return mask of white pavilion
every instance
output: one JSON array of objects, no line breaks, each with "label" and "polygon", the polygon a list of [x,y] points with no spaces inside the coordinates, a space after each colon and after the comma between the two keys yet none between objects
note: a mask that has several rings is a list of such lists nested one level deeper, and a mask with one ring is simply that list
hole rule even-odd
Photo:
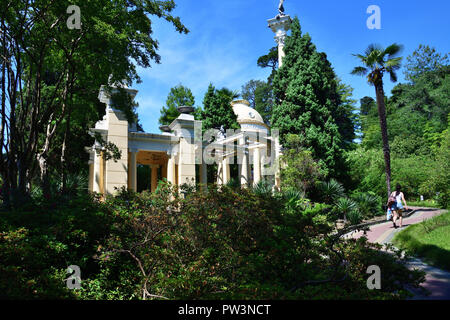
[{"label": "white pavilion", "polygon": [[[148,166],[148,176],[139,175],[148,189],[154,192],[159,182],[164,179],[174,185],[193,184],[199,183],[206,188],[208,183],[226,184],[232,178],[237,179],[242,186],[250,186],[264,179],[279,188],[280,184],[279,169],[280,145],[276,131],[272,132],[258,112],[249,106],[248,101],[242,100],[233,101],[230,106],[236,115],[241,130],[234,132],[217,132],[207,137],[202,136],[201,121],[196,120],[187,110],[190,108],[180,108],[181,114],[161,134],[138,132],[134,123],[130,125],[122,112],[114,108],[110,96],[120,86],[134,99],[138,92],[120,84],[108,91],[105,86],[100,87],[99,100],[105,104],[106,115],[89,131],[93,135],[101,135],[103,141],[116,145],[122,154],[119,160],[106,160],[104,147],[97,141],[86,150],[90,153],[89,168],[89,191],[111,196],[123,187],[138,192],[138,181],[138,167]],[[284,7],[275,18],[268,20],[268,25],[275,34],[275,40],[278,46],[279,65],[281,68],[284,55],[284,41],[291,24],[291,18],[284,13]],[[207,165],[217,164],[217,181],[207,181]],[[238,166],[237,177],[231,177],[230,165],[236,160]]]},{"label": "white pavilion", "polygon": [[[264,122],[260,114],[250,106],[247,100],[233,101],[230,106],[236,115],[240,130],[223,134],[217,129],[214,133],[213,142],[205,141],[206,137],[201,136],[201,122],[188,113],[183,113],[169,125],[168,132],[152,133],[138,132],[134,123],[130,125],[122,111],[115,109],[112,105],[110,94],[103,85],[99,94],[99,100],[106,105],[106,113],[102,120],[97,122],[94,128],[90,129],[91,134],[100,134],[103,140],[115,144],[121,152],[121,157],[117,160],[110,159],[106,160],[104,147],[97,141],[86,150],[90,153],[89,169],[89,191],[107,195],[114,194],[123,187],[137,192],[138,177],[137,170],[139,165],[150,166],[148,177],[139,177],[148,180],[149,191],[154,192],[159,182],[164,179],[174,185],[191,184],[199,183],[207,188],[207,165],[217,164],[217,180],[208,183],[226,184],[231,180],[230,164],[238,163],[238,176],[234,177],[244,186],[256,184],[264,179],[279,187],[279,177],[275,169],[280,153],[280,147],[277,136],[270,136],[270,129]],[[133,99],[136,95],[138,90],[123,88]],[[111,93],[118,89],[113,87]]]}]

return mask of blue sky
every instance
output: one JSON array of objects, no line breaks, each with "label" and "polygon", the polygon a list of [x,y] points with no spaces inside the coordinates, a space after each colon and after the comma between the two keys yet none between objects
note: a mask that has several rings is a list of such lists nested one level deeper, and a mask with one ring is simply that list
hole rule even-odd
[{"label": "blue sky", "polygon": [[[218,88],[225,87],[239,91],[244,83],[252,79],[266,80],[271,70],[260,69],[256,64],[257,59],[275,45],[274,35],[267,25],[267,20],[277,15],[278,0],[175,0],[177,7],[174,12],[191,32],[187,35],[180,34],[167,22],[153,18],[153,37],[159,41],[159,53],[162,57],[161,64],[153,64],[151,68],[137,70],[143,82],[132,86],[140,91],[136,99],[139,104],[138,112],[145,131],[159,133],[158,118],[171,87],[181,84],[191,89],[195,97],[196,105],[200,107],[209,83],[213,83]],[[308,32],[317,48],[327,54],[337,75],[346,83],[354,87],[354,98],[359,99],[365,96],[374,96],[374,89],[368,85],[364,78],[350,75],[350,71],[359,62],[350,54],[362,53],[370,43],[378,43],[385,46],[395,42],[404,45],[403,57],[409,56],[420,44],[427,44],[434,47],[441,53],[450,52],[450,1],[446,0],[341,0],[285,0],[285,12],[293,17],[298,16],[304,33]],[[369,30],[365,24],[369,16],[366,11],[370,5],[378,5],[381,9],[381,30]],[[385,91],[389,95],[394,85],[385,77]],[[399,82],[404,82],[403,74],[399,71]]]}]

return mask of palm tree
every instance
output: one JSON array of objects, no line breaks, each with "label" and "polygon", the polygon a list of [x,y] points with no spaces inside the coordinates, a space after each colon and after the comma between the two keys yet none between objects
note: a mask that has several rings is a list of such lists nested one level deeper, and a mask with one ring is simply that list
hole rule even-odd
[{"label": "palm tree", "polygon": [[362,61],[363,66],[355,67],[351,74],[365,76],[367,75],[368,82],[375,87],[379,118],[383,145],[383,149],[385,164],[386,178],[388,197],[389,197],[391,188],[390,185],[391,179],[390,156],[390,151],[388,138],[385,101],[384,99],[383,76],[385,72],[389,73],[391,81],[396,82],[397,80],[396,70],[400,69],[402,57],[396,57],[402,49],[402,46],[395,43],[385,48],[385,49],[378,45],[370,44],[363,55],[359,54],[353,54]]}]

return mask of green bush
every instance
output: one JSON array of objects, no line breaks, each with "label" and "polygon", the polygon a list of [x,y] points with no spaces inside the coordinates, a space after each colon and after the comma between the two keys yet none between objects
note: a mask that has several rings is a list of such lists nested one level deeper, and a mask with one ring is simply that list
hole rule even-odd
[{"label": "green bush", "polygon": [[[161,183],[155,193],[146,192],[139,194],[122,190],[117,197],[108,197],[105,203],[97,203],[93,197],[80,196],[58,202],[53,200],[12,212],[1,212],[0,227],[0,290],[2,298],[53,299],[303,299],[311,298],[334,299],[368,299],[403,298],[407,295],[403,285],[416,285],[422,280],[419,275],[398,264],[398,260],[378,252],[379,248],[364,241],[342,240],[333,235],[333,218],[330,205],[312,203],[291,189],[282,193],[256,192],[251,188],[237,189],[225,186],[218,188],[211,186],[208,193],[192,190],[183,197],[167,183]],[[389,281],[396,280],[396,285],[386,284],[380,290],[369,291],[366,286],[366,267],[374,264],[381,265]],[[81,290],[68,290],[65,285],[66,268],[73,264],[81,266]]]},{"label": "green bush", "polygon": [[317,161],[313,159],[311,151],[306,150],[302,148],[301,139],[298,135],[287,134],[284,155],[280,158],[281,164],[281,183],[283,188],[292,188],[310,196],[314,189],[315,185],[323,175],[323,171],[322,168]]},{"label": "green bush", "polygon": [[333,179],[332,179],[328,182],[320,182],[318,185],[318,190],[320,194],[320,199],[324,202],[328,204],[332,204],[334,203],[339,199],[345,196],[345,191],[342,185],[337,181]]},{"label": "green bush", "polygon": [[60,197],[43,201],[38,204],[29,203],[21,208],[10,212],[0,212],[0,266],[0,294],[2,298],[15,299],[44,299],[75,298],[75,292],[68,290],[64,281],[67,277],[66,270],[69,265],[79,265],[82,271],[82,278],[92,276],[98,272],[99,267],[93,257],[96,252],[95,248],[109,233],[110,218],[105,213],[89,196],[77,196],[72,198]]},{"label": "green bush", "polygon": [[348,220],[352,225],[356,225],[361,223],[362,219],[362,216],[360,212],[356,210],[353,210],[348,213]]},{"label": "green bush", "polygon": [[339,215],[339,217],[345,219],[343,220],[347,220],[349,214],[354,211],[357,210],[357,204],[352,200],[348,198],[344,197],[342,197],[337,200],[335,205],[338,211]]},{"label": "green bush", "polygon": [[351,197],[356,203],[358,210],[362,217],[366,219],[375,216],[385,214],[382,210],[382,204],[381,197],[377,196],[374,192],[354,192]]}]

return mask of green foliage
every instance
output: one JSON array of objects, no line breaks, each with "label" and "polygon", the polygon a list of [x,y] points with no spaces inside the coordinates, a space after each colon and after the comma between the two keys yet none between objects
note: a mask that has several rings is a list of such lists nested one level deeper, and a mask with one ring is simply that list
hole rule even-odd
[{"label": "green foliage", "polygon": [[350,210],[346,216],[351,225],[357,225],[361,223],[363,219],[363,218],[362,214],[357,210],[353,209],[355,210]]},{"label": "green foliage", "polygon": [[273,90],[275,101],[272,117],[272,127],[280,130],[280,140],[283,145],[287,141],[287,134],[296,134],[301,138],[300,145],[311,152],[314,159],[318,160],[326,177],[336,177],[345,172],[343,168],[342,151],[344,143],[340,134],[336,119],[346,114],[338,109],[341,103],[335,74],[325,54],[317,52],[316,48],[308,34],[302,35],[299,21],[296,17],[291,24],[292,34],[286,38],[285,51],[286,55],[283,60],[283,65],[276,73],[273,83]]},{"label": "green foliage", "polygon": [[[344,221],[346,221],[350,214],[351,213],[357,209],[357,204],[352,200],[346,197],[342,197],[338,199],[337,199],[335,203],[335,205],[341,217],[343,217]],[[357,214],[353,214],[352,216],[352,220],[350,220],[351,223],[355,222],[355,220],[358,224],[360,220],[360,216],[358,212],[358,216]]]},{"label": "green foliage", "polygon": [[[429,194],[438,193],[438,197],[437,198],[438,202],[442,208],[450,208],[450,161],[449,163],[450,155],[450,131],[449,126],[442,134],[442,140],[440,148],[436,156],[436,161],[433,168],[430,171],[430,175],[428,180],[422,184],[421,191],[427,191]],[[449,118],[450,121],[450,115]]]},{"label": "green foliage", "polygon": [[357,101],[352,99],[353,91],[352,87],[343,83],[341,79],[337,78],[337,89],[339,94],[341,98],[341,102],[338,107],[336,113],[336,123],[338,127],[339,132],[342,138],[343,148],[347,150],[353,148],[354,146],[353,142],[356,137],[355,127],[358,123],[358,118],[355,112],[357,108],[355,105]]},{"label": "green foliage", "polygon": [[[163,106],[161,110],[161,115],[158,122],[162,125],[170,125],[180,114],[177,108],[183,106],[194,106],[195,102],[195,99],[190,89],[181,85],[171,88],[170,92],[166,100],[166,106]],[[200,111],[197,107],[195,112],[198,118]]]},{"label": "green foliage", "polygon": [[278,67],[279,58],[278,55],[278,47],[272,47],[267,55],[264,55],[258,58],[257,63],[258,66],[262,68],[269,68],[273,69],[268,79],[268,84],[272,84],[273,79],[275,74]]},{"label": "green foliage", "polygon": [[381,201],[381,197],[377,196],[374,192],[366,192],[368,193],[360,192],[356,192],[351,195],[351,199],[355,201],[357,205],[358,211],[362,217],[366,219],[378,215],[383,215],[384,213],[382,210],[382,204],[385,204]]},{"label": "green foliage", "polygon": [[261,115],[263,119],[266,124],[270,125],[270,119],[272,115],[273,100],[272,93],[272,88],[270,84],[266,82],[258,80],[249,80],[242,88],[241,94],[242,98],[250,102],[250,106],[256,110]]},{"label": "green foliage", "polygon": [[[330,207],[322,204],[313,204],[302,198],[300,192],[290,189],[273,195],[267,190],[259,194],[251,188],[238,190],[224,186],[219,189],[211,187],[207,193],[194,190],[186,194],[185,200],[170,184],[160,183],[156,193],[137,194],[122,189],[117,197],[108,197],[104,204],[82,196],[72,198],[67,202],[53,201],[22,208],[20,212],[1,212],[0,233],[0,283],[2,298],[126,299],[336,299],[398,299],[407,297],[405,285],[416,286],[423,280],[420,274],[408,270],[393,257],[379,252],[377,247],[361,239],[357,241],[339,239],[332,236],[332,222],[329,215]],[[365,270],[374,263],[385,269],[381,290],[367,290]],[[82,290],[69,291],[65,286],[65,269],[72,264],[80,265],[82,273]]]},{"label": "green foliage", "polygon": [[256,195],[262,197],[267,196],[271,196],[272,194],[272,190],[273,188],[271,184],[264,180],[259,181],[257,184],[252,186],[253,191],[255,194]]},{"label": "green foliage", "polygon": [[238,178],[233,178],[235,177],[231,178],[230,178],[228,182],[227,181],[226,186],[231,188],[235,190],[239,190],[241,188],[241,184]]},{"label": "green foliage", "polygon": [[115,109],[122,111],[124,113],[125,117],[130,125],[136,123],[140,127],[138,115],[136,110],[138,107],[138,103],[134,102],[131,96],[124,88],[118,87],[114,88],[110,87],[106,87],[106,89],[111,96],[111,106]]},{"label": "green foliage", "polygon": [[417,156],[413,155],[408,158],[394,158],[392,162],[393,174],[393,184],[400,184],[405,195],[409,197],[416,197],[421,194],[425,196],[431,196],[430,192],[423,193],[424,189],[420,187],[425,184],[430,178],[435,167],[435,162],[427,156]]},{"label": "green foliage", "polygon": [[82,271],[82,278],[89,278],[99,270],[93,258],[100,240],[108,234],[111,219],[94,203],[90,197],[62,195],[52,199],[35,199],[35,202],[12,212],[0,212],[1,219],[0,228],[0,294],[3,298],[14,299],[73,299],[77,296],[75,292],[67,289],[65,281],[67,277],[66,270],[69,265],[79,265]]},{"label": "green foliage", "polygon": [[282,164],[281,167],[281,179],[282,187],[294,188],[304,193],[310,192],[313,188],[318,180],[321,176],[321,167],[312,157],[311,152],[303,149],[300,144],[301,138],[296,135],[289,134],[286,139],[285,150],[283,155],[280,160]]},{"label": "green foliage", "polygon": [[[5,202],[10,203],[9,198],[12,194],[28,192],[26,186],[31,183],[45,183],[49,175],[58,174],[62,180],[69,171],[80,172],[86,167],[88,156],[83,149],[94,142],[85,132],[104,116],[105,105],[98,101],[98,91],[101,85],[109,86],[120,81],[130,86],[133,81],[141,81],[136,68],[148,68],[153,63],[159,63],[158,42],[153,36],[152,20],[158,18],[165,20],[180,33],[187,33],[188,29],[181,23],[180,19],[172,14],[176,6],[173,0],[151,1],[100,0],[96,1],[57,1],[53,2],[17,0],[0,6],[3,35],[0,39],[4,64],[0,78],[8,80],[8,84],[2,87],[2,97],[11,96],[10,100],[3,103],[2,110],[9,110],[7,116],[3,111],[2,117],[8,130],[1,132],[0,140],[10,142],[1,153],[11,159],[21,159],[21,161],[7,161],[0,155],[0,173],[6,188],[12,189],[10,193],[3,195]],[[70,30],[66,24],[68,3],[80,6],[82,29]],[[114,97],[116,107],[124,112],[130,122],[137,122],[134,104],[129,103],[126,96]],[[42,182],[38,170],[37,157],[42,160]],[[67,153],[80,156],[67,158]],[[17,186],[18,176],[21,181]]]},{"label": "green foliage", "polygon": [[[421,194],[427,196],[432,196],[432,188],[427,181],[429,181],[436,164],[433,160],[426,156],[417,156],[413,155],[406,158],[401,158],[393,157],[392,162],[392,180],[394,184],[401,183],[406,199],[416,198]],[[349,166],[351,167],[351,175],[354,180],[353,184],[356,190],[364,192],[372,192],[384,199],[386,196],[386,189],[384,173],[384,165],[381,150],[372,149],[366,150],[360,148],[347,154]]]},{"label": "green foliage", "polygon": [[386,194],[386,185],[385,183],[383,155],[381,150],[373,149],[364,150],[362,147],[347,153],[347,159],[350,169],[350,175],[352,178],[355,189],[365,192],[372,191],[384,198]]},{"label": "green foliage", "polygon": [[234,113],[230,103],[238,95],[225,88],[218,90],[211,84],[210,84],[203,100],[203,109],[201,112],[201,119],[203,122],[203,130],[214,129],[220,130],[223,129],[225,134],[225,129],[234,129],[236,130],[240,128],[237,122],[237,117]]},{"label": "green foliage", "polygon": [[325,182],[320,182],[319,185],[318,189],[320,193],[320,198],[324,203],[329,204],[334,204],[340,198],[344,197],[345,193],[344,187],[337,181],[333,179],[329,180],[331,181]]},{"label": "green foliage", "polygon": [[96,132],[94,134],[95,138],[98,143],[100,148],[102,148],[103,154],[105,161],[111,160],[111,159],[115,161],[116,162],[120,159],[122,155],[121,151],[115,144],[111,142],[107,142],[102,136],[100,133]]},{"label": "green foliage", "polygon": [[417,77],[413,84],[401,84],[395,87],[392,92],[392,96],[388,101],[388,107],[390,115],[388,115],[389,132],[391,133],[391,138],[399,136],[405,139],[412,133],[416,136],[423,137],[428,147],[433,147],[438,144],[437,135],[447,127],[447,117],[450,111],[450,100],[448,99],[450,87],[450,79],[449,77],[450,67],[446,66],[434,71],[423,73]]},{"label": "green foliage", "polygon": [[395,43],[385,48],[374,44],[369,45],[363,55],[359,54],[354,54],[361,62],[363,66],[355,67],[351,73],[355,75],[367,75],[368,83],[375,86],[382,85],[382,79],[385,72],[389,73],[392,81],[396,83],[397,79],[396,71],[400,69],[402,58],[397,56],[402,51],[402,46]]},{"label": "green foliage", "polygon": [[408,206],[415,207],[435,208],[439,208],[440,207],[436,200],[432,199],[425,199],[422,201],[420,201],[420,197],[416,200],[418,201],[414,201],[408,200]]},{"label": "green foliage", "polygon": [[390,194],[391,190],[391,175],[390,150],[388,136],[388,130],[386,116],[386,104],[384,90],[383,77],[385,73],[389,73],[392,82],[397,82],[397,76],[396,72],[400,69],[402,57],[397,57],[403,47],[395,43],[385,48],[374,44],[369,45],[363,54],[354,54],[360,61],[362,65],[354,68],[351,74],[363,76],[367,75],[367,82],[375,87],[377,105],[383,153],[385,165],[385,173],[387,194]]},{"label": "green foliage", "polygon": [[[399,84],[393,89],[391,98],[385,99],[387,104],[387,121],[391,151],[392,179],[394,183],[399,183],[403,186],[407,199],[418,199],[421,194],[430,199],[435,198],[437,193],[443,207],[447,206],[448,190],[447,168],[448,158],[447,147],[442,147],[448,125],[448,116],[450,109],[450,101],[447,96],[450,86],[448,75],[449,70],[448,66],[442,66],[433,71],[422,72],[415,77],[414,82],[405,84]],[[376,159],[382,155],[375,150],[382,148],[381,133],[378,123],[379,121],[373,99],[367,97],[361,100],[360,116],[362,131],[362,143],[358,150],[347,153],[347,158],[351,171],[353,189],[361,191],[372,191],[385,198],[385,187],[383,187],[383,162]]]},{"label": "green foliage", "polygon": [[437,52],[435,48],[431,48],[427,45],[420,44],[418,48],[413,53],[413,54],[407,57],[407,62],[405,65],[405,69],[404,73],[406,79],[413,82],[423,73],[431,71],[435,71],[449,64],[449,59],[447,54],[443,55],[441,53]]}]

